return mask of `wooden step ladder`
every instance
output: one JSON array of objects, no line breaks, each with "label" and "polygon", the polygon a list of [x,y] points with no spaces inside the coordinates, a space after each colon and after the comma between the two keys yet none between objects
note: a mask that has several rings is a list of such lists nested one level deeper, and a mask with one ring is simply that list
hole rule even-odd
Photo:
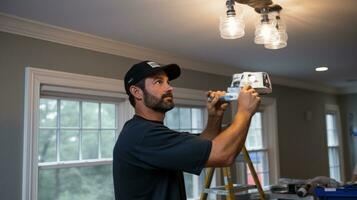
[{"label": "wooden step ladder", "polygon": [[247,185],[234,185],[232,182],[231,171],[231,167],[224,167],[222,168],[224,177],[224,187],[222,186],[211,188],[210,187],[212,181],[213,175],[215,168],[208,168],[205,179],[204,187],[201,194],[200,199],[201,200],[207,200],[208,194],[211,193],[215,193],[220,195],[224,195],[226,196],[226,200],[235,200],[235,195],[236,193],[246,191],[250,189],[254,189],[257,188],[259,193],[260,198],[261,200],[265,200],[266,199],[261,185],[248,152],[245,146],[243,146],[242,151],[244,158],[245,162],[246,162],[255,182],[255,185],[251,186]]}]

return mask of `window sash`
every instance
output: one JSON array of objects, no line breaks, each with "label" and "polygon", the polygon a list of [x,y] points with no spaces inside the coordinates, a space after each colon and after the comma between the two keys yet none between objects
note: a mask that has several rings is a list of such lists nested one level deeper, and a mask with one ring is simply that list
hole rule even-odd
[{"label": "window sash", "polygon": [[[265,111],[258,111],[253,117],[251,125],[248,132],[248,136],[246,141],[246,147],[251,159],[257,174],[260,181],[263,186],[268,185],[270,184],[269,175],[270,171],[269,166],[269,157],[268,159],[269,149],[266,147],[267,141],[264,130],[263,112]],[[245,166],[246,183],[251,184],[252,184],[251,179],[251,173],[247,167]],[[255,162],[252,158],[251,154],[255,154],[256,156],[260,155],[263,157],[259,157],[259,161]],[[258,163],[260,163],[260,167],[257,166]],[[249,135],[253,133],[253,137]],[[250,144],[255,143],[256,145],[252,145]],[[255,141],[251,141],[253,138]],[[262,167],[262,169],[258,168]]]},{"label": "window sash", "polygon": [[[39,129],[39,133],[44,130],[52,130],[56,132],[56,149],[55,147],[56,155],[56,162],[50,162],[50,166],[53,168],[54,165],[59,164],[62,166],[66,166],[66,163],[69,163],[70,167],[73,163],[81,164],[82,165],[89,164],[88,162],[80,162],[83,160],[91,160],[91,164],[96,161],[100,162],[107,159],[102,159],[102,149],[101,144],[102,146],[103,131],[113,131],[114,135],[113,140],[113,145],[114,145],[116,138],[118,134],[118,103],[111,103],[114,107],[114,113],[115,117],[114,124],[113,128],[103,128],[101,123],[102,119],[102,104],[109,104],[106,102],[96,101],[98,104],[98,114],[97,119],[98,128],[83,128],[82,122],[83,110],[83,103],[91,102],[80,99],[71,99],[71,101],[79,104],[78,118],[79,122],[78,127],[61,127],[61,111],[60,107],[62,106],[61,102],[63,99],[58,97],[54,98],[45,98],[41,98],[41,100],[51,100],[56,101],[56,107],[57,105],[56,114],[57,119],[56,123],[56,127],[44,128],[40,126]],[[77,132],[78,142],[76,146],[78,145],[78,153],[76,152],[78,159],[73,159],[68,162],[65,161],[60,158],[61,148],[61,137],[63,137],[60,132],[64,130],[69,131],[73,131]],[[97,139],[95,142],[97,143],[97,158],[89,159],[83,159],[82,157],[84,152],[82,151],[83,139],[83,132],[86,132],[88,130],[96,131]],[[38,166],[47,166],[45,162],[38,161]],[[40,136],[40,134],[37,135]]]},{"label": "window sash", "polygon": [[[278,148],[271,145],[273,140],[275,145],[278,142],[273,138],[275,137],[274,133],[267,135],[267,132],[277,131],[274,128],[274,124],[271,124],[275,118],[273,109],[275,104],[273,100],[269,99],[269,103],[265,101],[264,105],[260,107],[260,110],[254,115],[249,131],[247,139],[245,144],[249,154],[255,153],[264,155],[261,159],[260,163],[262,164],[264,169],[258,169],[255,163],[253,164],[259,178],[259,174],[263,175],[260,179],[262,186],[271,184],[276,181],[278,175],[276,171],[278,166],[277,160],[276,153],[277,149],[269,149],[272,148]],[[238,183],[245,184],[251,183],[252,180],[248,180],[250,176],[250,172],[241,154],[236,161],[236,170],[237,175]],[[258,140],[258,142],[247,144],[251,138]],[[253,132],[253,136],[251,135],[252,131],[256,131],[260,131],[260,133],[255,133]],[[250,155],[252,162],[254,162],[254,158]],[[274,158],[269,157],[271,153]],[[249,192],[255,192],[253,190]]]},{"label": "window sash", "polygon": [[[264,149],[260,150],[248,151],[249,154],[253,164],[254,168],[262,186],[266,186],[270,184],[269,175],[270,171],[269,166],[269,156],[268,158],[269,153],[267,149]],[[246,179],[246,183],[255,185],[255,183],[253,180],[252,175],[249,169],[250,168],[245,167]],[[259,155],[262,156],[257,162],[253,159],[251,158],[253,157],[252,154],[256,154],[257,157]]]},{"label": "window sash", "polygon": [[53,162],[39,163],[38,167],[40,168],[38,169],[53,169],[62,168],[81,167],[92,166],[103,165],[107,165],[112,164],[112,159],[92,159],[94,160],[89,160],[71,161]]},{"label": "window sash", "polygon": [[328,164],[330,177],[333,178],[338,181],[343,181],[344,174],[343,167],[343,155],[342,151],[343,151],[342,147],[341,132],[340,122],[339,109],[337,105],[326,105],[325,109],[326,109],[325,119],[326,125],[326,140],[328,152],[327,151],[328,157],[328,158],[329,163]]}]

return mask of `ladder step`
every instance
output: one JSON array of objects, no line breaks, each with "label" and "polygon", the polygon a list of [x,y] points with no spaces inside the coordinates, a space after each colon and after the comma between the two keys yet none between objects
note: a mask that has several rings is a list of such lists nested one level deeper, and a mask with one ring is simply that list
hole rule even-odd
[{"label": "ladder step", "polygon": [[[201,192],[205,193],[221,195],[228,195],[230,191],[224,188],[226,187],[223,186],[218,186],[216,187],[206,188]],[[250,189],[254,189],[258,188],[254,185],[249,185],[233,184],[233,193],[235,194],[240,193],[246,191]]]}]

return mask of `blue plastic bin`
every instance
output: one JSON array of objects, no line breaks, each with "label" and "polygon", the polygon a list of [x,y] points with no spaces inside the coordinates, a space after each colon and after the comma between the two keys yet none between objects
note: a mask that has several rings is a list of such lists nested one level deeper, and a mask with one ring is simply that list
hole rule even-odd
[{"label": "blue plastic bin", "polygon": [[353,200],[351,199],[357,200],[357,185],[349,185],[339,188],[330,188],[316,187],[314,193],[315,191],[315,195],[321,200]]}]

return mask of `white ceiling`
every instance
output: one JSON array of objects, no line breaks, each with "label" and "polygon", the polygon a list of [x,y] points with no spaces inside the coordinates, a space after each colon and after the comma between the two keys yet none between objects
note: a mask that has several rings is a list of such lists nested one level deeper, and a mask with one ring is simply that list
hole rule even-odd
[{"label": "white ceiling", "polygon": [[[186,0],[180,1],[162,0],[40,0],[0,0],[0,12],[74,30],[140,46],[167,52],[179,56],[214,64],[222,64],[252,71],[265,71],[271,74],[299,80],[319,82],[334,87],[357,87],[357,28],[357,1],[353,0],[334,1],[330,0],[277,0],[272,2],[280,4],[283,8],[282,17],[286,21],[289,39],[287,48],[277,50],[269,50],[260,45],[254,44],[254,25],[259,16],[251,8],[244,5],[244,17],[246,24],[246,34],[243,38],[235,40],[224,40],[220,38],[218,28],[219,18],[225,11],[225,0]],[[313,71],[316,66],[329,66],[329,71],[320,73]]]}]

